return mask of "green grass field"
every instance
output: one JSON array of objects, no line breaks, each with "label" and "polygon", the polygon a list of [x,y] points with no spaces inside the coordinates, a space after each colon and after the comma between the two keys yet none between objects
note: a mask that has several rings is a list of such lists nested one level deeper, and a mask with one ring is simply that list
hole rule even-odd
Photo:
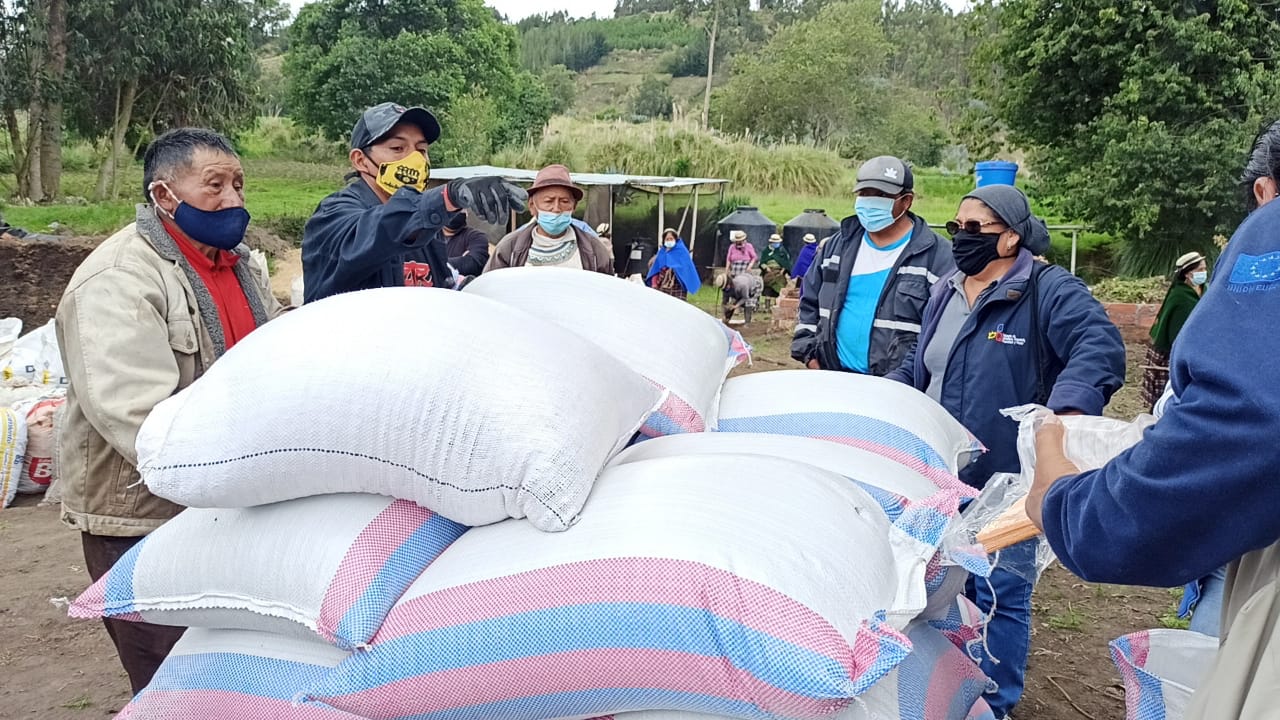
[{"label": "green grass field", "polygon": [[[246,205],[255,222],[294,242],[300,241],[301,228],[320,200],[340,186],[345,169],[342,165],[323,165],[271,159],[245,159],[244,164],[246,175]],[[36,232],[49,232],[55,222],[61,231],[77,235],[108,235],[133,220],[136,202],[142,202],[142,168],[134,164],[120,181],[122,199],[110,202],[85,204],[61,204],[30,206],[7,206],[2,209],[8,224]],[[64,193],[69,197],[83,197],[91,195],[97,175],[87,172],[64,173]]]},{"label": "green grass field", "polygon": [[[246,202],[255,224],[298,244],[304,224],[320,200],[341,185],[346,168],[344,159],[334,150],[333,163],[315,163],[264,157],[269,151],[263,138],[240,139],[245,152]],[[50,205],[2,207],[7,223],[36,232],[57,232],[94,236],[108,235],[133,220],[135,203],[142,201],[141,166],[133,164],[120,179],[121,200],[102,203],[70,202]],[[729,186],[726,194],[757,206],[768,217],[781,225],[808,208],[821,208],[836,221],[853,213],[854,169],[846,166],[832,186],[822,193],[759,192],[739,184]],[[941,224],[953,218],[961,198],[972,188],[972,178],[921,170],[916,177],[916,199],[913,209],[930,223]],[[1085,232],[1080,235],[1081,270],[1089,279],[1111,275],[1106,247],[1111,238],[1098,233]],[[69,198],[91,197],[97,174],[86,169],[64,172],[64,194]],[[1070,232],[1054,232],[1052,258],[1065,266],[1069,262]],[[655,210],[653,201],[642,201],[633,207],[617,206],[618,215],[642,214],[651,217]],[[684,199],[670,197],[668,215],[682,211]],[[1069,224],[1068,219],[1047,215],[1050,224]],[[714,203],[711,197],[704,197],[703,208]],[[605,168],[574,167],[579,170],[598,171]],[[585,126],[570,126],[576,132],[586,131]],[[0,192],[12,188],[0,186]]]}]

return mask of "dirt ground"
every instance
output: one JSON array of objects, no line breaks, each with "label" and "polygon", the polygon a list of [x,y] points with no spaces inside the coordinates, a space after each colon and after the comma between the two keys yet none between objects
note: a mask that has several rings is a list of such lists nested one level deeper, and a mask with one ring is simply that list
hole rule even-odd
[{"label": "dirt ground", "polygon": [[[128,684],[101,623],[67,619],[63,601],[80,593],[88,584],[77,534],[60,526],[55,508],[37,506],[32,498],[21,498],[16,507],[0,512],[0,546],[10,548],[0,555],[0,719],[27,718],[78,720],[110,717],[128,701]],[[1169,614],[1177,599],[1167,590],[1088,584],[1055,565],[1045,575],[1035,593],[1034,634],[1026,695],[1014,716],[1018,720],[1118,719],[1124,716],[1122,690],[1106,646],[1110,640],[1133,631],[1161,626],[1163,616]],[[746,334],[755,347],[753,372],[795,366],[787,357],[788,337],[747,328]],[[1135,374],[1140,355],[1131,348],[1130,375],[1126,389],[1116,398],[1110,411],[1118,417],[1131,416],[1140,409]],[[767,317],[753,324],[767,328]]]}]

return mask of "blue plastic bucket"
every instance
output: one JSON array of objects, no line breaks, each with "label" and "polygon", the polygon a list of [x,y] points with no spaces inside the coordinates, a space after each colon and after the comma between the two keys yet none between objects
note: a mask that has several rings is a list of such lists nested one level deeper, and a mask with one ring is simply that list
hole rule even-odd
[{"label": "blue plastic bucket", "polygon": [[982,187],[992,185],[1014,185],[1018,168],[1018,163],[1004,161],[986,161],[975,163],[976,187]]}]

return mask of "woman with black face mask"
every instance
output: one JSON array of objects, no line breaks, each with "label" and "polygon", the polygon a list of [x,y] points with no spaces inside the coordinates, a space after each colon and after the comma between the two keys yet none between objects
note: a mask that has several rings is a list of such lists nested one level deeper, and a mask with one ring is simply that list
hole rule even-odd
[{"label": "woman with black face mask", "polygon": [[[889,378],[913,385],[941,404],[981,440],[988,450],[960,472],[962,481],[981,489],[994,473],[1016,473],[1020,470],[1016,447],[1017,424],[1000,414],[1000,409],[1039,402],[1060,414],[1099,414],[1124,379],[1125,349],[1120,334],[1086,286],[1063,268],[1034,260],[1049,248],[1049,234],[1043,221],[1032,214],[1027,197],[1013,186],[981,187],[963,198],[954,220],[948,223],[957,271],[939,280],[926,307],[917,346]],[[970,583],[967,594],[986,613],[996,610],[988,628],[989,655],[981,666],[999,688],[985,697],[997,717],[1006,717],[1021,697],[1030,640],[1033,573],[1014,569],[1031,567],[1036,545],[1028,541],[1002,551],[1000,565],[987,582]]]}]

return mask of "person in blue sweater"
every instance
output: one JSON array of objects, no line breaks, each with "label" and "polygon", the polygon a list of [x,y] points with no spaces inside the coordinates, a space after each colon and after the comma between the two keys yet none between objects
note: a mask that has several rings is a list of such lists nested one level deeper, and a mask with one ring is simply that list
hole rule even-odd
[{"label": "person in blue sweater", "polygon": [[441,187],[426,190],[429,175],[428,146],[440,137],[440,124],[428,110],[418,107],[407,108],[390,102],[368,108],[353,127],[349,159],[354,171],[347,177],[355,181],[322,200],[304,228],[302,246],[305,302],[349,291],[391,286],[454,287],[454,275],[446,258],[447,246],[441,230],[459,211],[467,209],[491,223],[507,222],[511,211],[523,211],[527,201],[525,190],[495,177],[456,179]]},{"label": "person in blue sweater", "polygon": [[[954,221],[948,223],[957,270],[943,277],[934,287],[924,312],[919,342],[899,368],[885,377],[909,384],[929,395],[976,435],[989,450],[960,471],[961,480],[980,489],[994,473],[1018,473],[1020,468],[1016,446],[1017,424],[1000,414],[1001,409],[1035,402],[1063,414],[1100,414],[1113,393],[1124,383],[1125,350],[1120,334],[1086,286],[1063,268],[1033,260],[1049,248],[1049,235],[1044,223],[1032,214],[1026,196],[1014,187],[1001,185],[979,188],[964,198]],[[980,664],[999,689],[986,697],[996,717],[1006,717],[1021,698],[1030,641],[1033,574],[1017,569],[1031,566],[1036,544],[1029,541],[1004,550],[989,582],[970,582],[967,594],[990,618],[987,642],[989,656]]]},{"label": "person in blue sweater", "polygon": [[1063,454],[1064,429],[1060,423],[1047,422],[1036,436],[1037,466],[1026,509],[1066,568],[1088,581],[1171,587],[1200,578],[1229,562],[1221,606],[1221,649],[1211,673],[1203,679],[1184,718],[1188,720],[1275,718],[1280,710],[1280,518],[1280,484],[1276,480],[1279,455],[1272,444],[1280,432],[1280,338],[1274,330],[1280,314],[1280,202],[1272,202],[1280,191],[1280,127],[1277,123],[1260,135],[1252,159],[1265,165],[1261,173],[1247,168],[1244,180],[1251,204],[1261,205],[1240,226],[1217,263],[1218,271],[1179,335],[1169,363],[1173,398],[1140,442],[1098,470],[1080,472]]}]

